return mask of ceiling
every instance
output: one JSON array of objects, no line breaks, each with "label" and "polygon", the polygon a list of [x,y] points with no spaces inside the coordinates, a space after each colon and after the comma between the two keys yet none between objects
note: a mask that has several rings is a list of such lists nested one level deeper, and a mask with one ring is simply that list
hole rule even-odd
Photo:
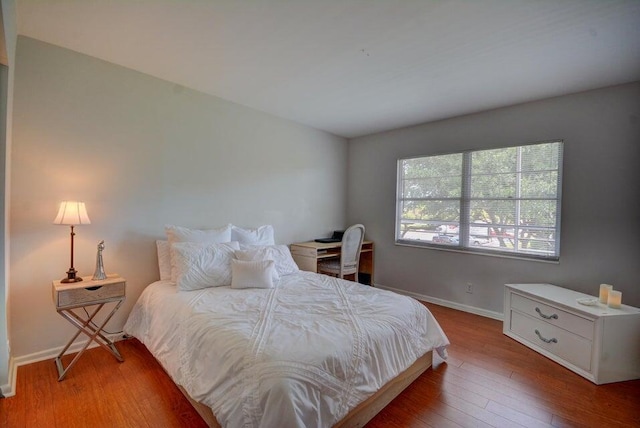
[{"label": "ceiling", "polygon": [[640,80],[640,0],[242,0],[17,0],[18,34],[38,39],[341,136],[352,137],[600,87]]}]

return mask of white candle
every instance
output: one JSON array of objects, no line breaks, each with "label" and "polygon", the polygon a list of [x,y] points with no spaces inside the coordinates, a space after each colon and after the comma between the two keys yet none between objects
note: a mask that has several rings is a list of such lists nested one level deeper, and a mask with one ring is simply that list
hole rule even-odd
[{"label": "white candle", "polygon": [[620,291],[610,290],[608,294],[608,306],[611,308],[621,308],[621,298],[622,294]]},{"label": "white candle", "polygon": [[608,284],[600,284],[599,297],[600,304],[601,303],[606,304],[608,303],[608,297],[609,293],[613,288],[613,286]]}]

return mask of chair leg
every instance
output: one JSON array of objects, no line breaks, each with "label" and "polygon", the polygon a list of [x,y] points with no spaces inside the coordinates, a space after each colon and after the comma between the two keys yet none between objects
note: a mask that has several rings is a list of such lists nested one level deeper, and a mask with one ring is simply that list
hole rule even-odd
[{"label": "chair leg", "polygon": [[325,275],[334,277],[338,278],[340,277],[339,274],[333,273],[334,272],[319,271],[318,273]]}]

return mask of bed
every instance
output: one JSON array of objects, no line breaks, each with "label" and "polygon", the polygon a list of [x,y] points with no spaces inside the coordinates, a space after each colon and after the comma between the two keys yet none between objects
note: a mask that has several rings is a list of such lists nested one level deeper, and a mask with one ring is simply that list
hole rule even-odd
[{"label": "bed", "polygon": [[445,359],[448,339],[430,312],[416,300],[387,291],[295,268],[280,272],[273,286],[266,288],[236,288],[234,284],[182,291],[173,279],[157,281],[146,287],[135,304],[124,327],[125,332],[141,341],[158,361],[211,427],[333,427],[362,426],[432,364],[433,359]]}]

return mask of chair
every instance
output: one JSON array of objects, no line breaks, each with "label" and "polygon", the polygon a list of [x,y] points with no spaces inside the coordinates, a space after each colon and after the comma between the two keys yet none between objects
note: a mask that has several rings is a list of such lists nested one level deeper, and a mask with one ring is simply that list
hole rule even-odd
[{"label": "chair", "polygon": [[355,275],[355,282],[358,282],[358,275],[360,255],[362,244],[364,239],[365,229],[362,224],[356,224],[349,227],[344,233],[341,246],[340,260],[329,260],[318,263],[318,272],[324,274],[330,274],[343,279],[346,275]]}]

